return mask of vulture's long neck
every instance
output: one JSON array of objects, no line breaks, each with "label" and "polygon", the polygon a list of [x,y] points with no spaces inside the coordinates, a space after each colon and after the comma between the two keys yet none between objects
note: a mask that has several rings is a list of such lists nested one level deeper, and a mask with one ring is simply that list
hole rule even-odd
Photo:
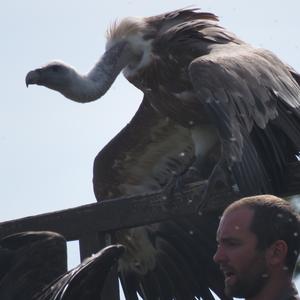
[{"label": "vulture's long neck", "polygon": [[124,67],[128,58],[127,52],[123,50],[126,44],[118,44],[107,52],[101,58],[90,71],[87,75],[82,75],[74,71],[72,74],[71,84],[69,86],[63,93],[66,97],[77,102],[85,103],[93,101],[103,96],[110,87],[118,75]]},{"label": "vulture's long neck", "polygon": [[102,96],[105,92],[102,91],[106,88],[105,87],[103,81],[99,82],[95,81],[93,77],[88,75],[82,75],[78,73],[74,73],[72,77],[72,83],[69,88],[62,92],[66,97],[74,101],[84,103],[90,102],[96,100]]}]

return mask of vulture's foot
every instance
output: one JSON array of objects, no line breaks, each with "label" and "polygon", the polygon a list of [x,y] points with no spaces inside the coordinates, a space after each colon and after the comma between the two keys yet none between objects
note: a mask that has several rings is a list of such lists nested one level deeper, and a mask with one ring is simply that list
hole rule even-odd
[{"label": "vulture's foot", "polygon": [[232,188],[234,185],[232,180],[232,176],[227,164],[224,159],[221,158],[217,164],[216,164],[211,173],[207,181],[207,184],[205,188],[201,198],[202,200],[198,207],[198,211],[200,211],[204,209],[207,205],[209,200],[211,199],[220,192],[225,191],[223,190],[228,190],[228,187]]},{"label": "vulture's foot", "polygon": [[181,175],[182,174],[173,174],[170,180],[169,181],[164,187],[162,191],[163,205],[163,209],[169,211],[169,212],[172,210],[174,201],[174,193],[178,193],[182,194],[182,192],[186,183]]}]

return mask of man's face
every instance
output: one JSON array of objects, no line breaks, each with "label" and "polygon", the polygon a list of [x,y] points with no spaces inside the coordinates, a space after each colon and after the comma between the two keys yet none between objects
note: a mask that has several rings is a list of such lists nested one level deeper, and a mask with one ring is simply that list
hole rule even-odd
[{"label": "man's face", "polygon": [[254,233],[250,232],[250,225],[254,212],[250,209],[245,207],[241,207],[225,214],[221,219],[217,233],[218,249],[214,256],[214,261],[220,265],[220,269],[224,273],[225,279],[225,293],[231,297],[251,297],[258,293],[263,287],[268,279],[267,266],[265,256],[265,252],[257,250],[257,239]]}]

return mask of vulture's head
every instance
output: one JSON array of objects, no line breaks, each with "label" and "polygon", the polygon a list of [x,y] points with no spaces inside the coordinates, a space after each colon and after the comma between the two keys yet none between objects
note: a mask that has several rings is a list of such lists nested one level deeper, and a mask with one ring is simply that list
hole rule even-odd
[{"label": "vulture's head", "polygon": [[113,24],[107,33],[107,39],[106,50],[100,60],[92,69],[88,74],[84,75],[79,74],[75,69],[61,62],[55,61],[29,72],[26,77],[26,86],[34,84],[41,85],[59,92],[68,98],[80,102],[86,102],[95,100],[103,95],[109,88],[119,73],[125,68],[128,72],[133,72],[144,66],[150,62],[151,50],[151,39],[144,37],[148,31],[144,19],[140,18],[126,18],[118,24]]},{"label": "vulture's head", "polygon": [[27,86],[32,84],[41,85],[45,86],[51,89],[59,91],[65,87],[72,85],[72,78],[75,76],[76,72],[73,68],[59,61],[54,61],[42,67],[29,72],[26,77],[26,84]]}]

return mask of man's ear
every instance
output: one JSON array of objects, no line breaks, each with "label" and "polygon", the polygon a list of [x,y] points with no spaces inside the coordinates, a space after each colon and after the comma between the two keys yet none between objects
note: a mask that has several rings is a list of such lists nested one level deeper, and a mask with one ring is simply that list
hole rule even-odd
[{"label": "man's ear", "polygon": [[270,246],[268,248],[266,252],[266,260],[269,265],[274,267],[277,266],[281,266],[285,264],[285,262],[288,250],[288,247],[285,241],[283,240],[277,240]]}]

